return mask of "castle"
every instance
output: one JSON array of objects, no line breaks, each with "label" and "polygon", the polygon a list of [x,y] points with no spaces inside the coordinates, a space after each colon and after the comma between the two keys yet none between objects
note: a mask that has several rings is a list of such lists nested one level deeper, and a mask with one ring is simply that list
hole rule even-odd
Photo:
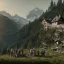
[{"label": "castle", "polygon": [[47,28],[53,29],[51,28],[56,28],[61,30],[62,29],[63,31],[64,27],[64,18],[63,17],[59,15],[60,16],[55,16],[51,21],[44,19],[42,22],[42,26],[43,24],[44,29],[49,29]]}]

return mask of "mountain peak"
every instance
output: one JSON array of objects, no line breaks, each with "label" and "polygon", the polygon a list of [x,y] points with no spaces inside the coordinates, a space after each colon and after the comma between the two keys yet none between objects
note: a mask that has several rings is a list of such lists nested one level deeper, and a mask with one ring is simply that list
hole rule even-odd
[{"label": "mountain peak", "polygon": [[31,21],[35,21],[34,20],[39,18],[43,13],[43,10],[40,9],[36,7],[37,8],[35,8],[28,13],[27,18],[28,19]]},{"label": "mountain peak", "polygon": [[18,16],[16,13],[14,16]]},{"label": "mountain peak", "polygon": [[11,19],[11,16],[8,12],[4,11],[0,11],[0,14],[4,15],[5,16],[6,16]]}]

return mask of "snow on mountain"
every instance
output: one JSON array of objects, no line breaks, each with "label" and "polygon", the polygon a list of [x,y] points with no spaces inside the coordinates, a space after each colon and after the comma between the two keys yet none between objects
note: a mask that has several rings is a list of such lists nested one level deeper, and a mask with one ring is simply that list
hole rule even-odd
[{"label": "snow on mountain", "polygon": [[38,9],[40,8],[36,8],[32,10],[26,15],[28,16],[26,16],[28,20],[33,21],[36,19],[37,19],[43,14],[43,10]]},{"label": "snow on mountain", "polygon": [[17,23],[15,24],[17,24],[19,28],[21,28],[25,25],[29,23],[30,20],[31,22],[34,21],[34,20],[39,18],[43,13],[43,11],[38,8],[34,8],[36,9],[31,10],[28,14],[26,18],[26,19],[22,17],[21,17],[16,14],[13,16],[12,16],[8,13],[4,11],[0,11],[0,15],[1,14],[8,17],[9,18],[15,22]]},{"label": "snow on mountain", "polygon": [[17,15],[16,13],[13,17],[13,20],[16,21],[17,25],[18,23],[19,28],[20,28],[29,23],[30,22],[26,19]]},{"label": "snow on mountain", "polygon": [[15,22],[16,22],[17,26],[18,24],[19,30],[21,28],[25,25],[29,23],[29,21],[28,20],[24,18],[19,16],[16,14],[13,16],[12,16],[8,13],[4,11],[0,11],[0,15],[1,14],[8,17],[9,18]]}]

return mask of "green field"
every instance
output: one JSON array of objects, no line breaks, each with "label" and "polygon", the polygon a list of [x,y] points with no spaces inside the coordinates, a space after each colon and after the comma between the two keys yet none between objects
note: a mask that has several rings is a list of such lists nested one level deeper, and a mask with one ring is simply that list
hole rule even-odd
[{"label": "green field", "polygon": [[15,64],[13,63],[18,64],[64,64],[64,55],[61,55],[49,57],[22,57],[20,58],[10,57],[6,55],[2,55],[4,56],[0,56],[0,64]]}]

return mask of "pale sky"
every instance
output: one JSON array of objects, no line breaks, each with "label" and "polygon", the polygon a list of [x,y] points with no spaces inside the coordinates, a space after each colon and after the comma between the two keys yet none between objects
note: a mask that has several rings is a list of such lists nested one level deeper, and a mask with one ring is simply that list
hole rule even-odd
[{"label": "pale sky", "polygon": [[[0,11],[6,11],[12,15],[17,14],[20,16],[25,17],[29,11],[30,11],[36,7],[37,7],[43,10],[44,11],[49,7],[51,0],[0,0]],[[59,0],[52,0],[56,2]]]}]

